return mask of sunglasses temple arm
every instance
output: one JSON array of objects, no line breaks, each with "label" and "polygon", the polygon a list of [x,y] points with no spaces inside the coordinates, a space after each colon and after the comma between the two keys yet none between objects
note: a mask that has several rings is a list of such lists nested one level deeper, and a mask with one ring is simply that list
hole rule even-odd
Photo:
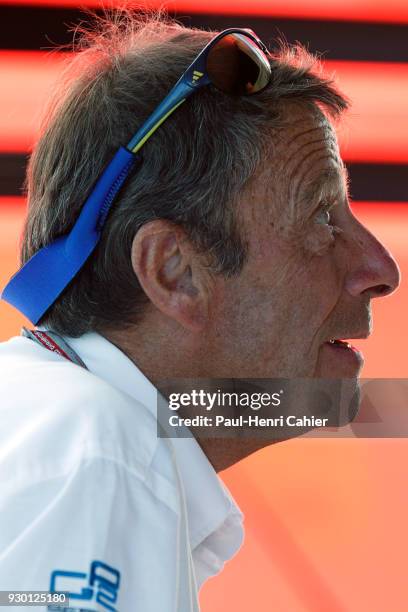
[{"label": "sunglasses temple arm", "polygon": [[193,93],[194,88],[181,79],[180,80],[143,124],[129,142],[126,148],[133,153],[137,153],[162,123]]}]

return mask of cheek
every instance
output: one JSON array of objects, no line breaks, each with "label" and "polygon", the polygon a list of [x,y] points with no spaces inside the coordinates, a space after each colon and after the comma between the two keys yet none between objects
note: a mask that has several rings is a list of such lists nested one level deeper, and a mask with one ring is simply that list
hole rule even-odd
[{"label": "cheek", "polygon": [[334,249],[331,249],[318,256],[312,257],[309,261],[302,280],[304,289],[303,298],[303,306],[308,315],[309,326],[314,332],[323,327],[326,321],[330,321],[330,315],[336,308],[341,298],[343,285],[343,281],[342,274],[337,262]]},{"label": "cheek", "polygon": [[299,342],[302,341],[304,347],[310,347],[311,340],[329,318],[339,302],[342,292],[343,282],[341,269],[339,265],[337,251],[330,240],[328,245],[326,230],[319,238],[315,237],[314,247],[319,246],[320,255],[312,255],[310,252],[306,253],[298,248],[296,255],[288,265],[284,276],[277,290],[283,297],[281,308],[289,333],[297,336]]},{"label": "cheek", "polygon": [[304,234],[299,237],[297,251],[299,255],[299,278],[303,293],[303,304],[308,306],[312,321],[321,321],[339,301],[344,283],[344,274],[342,270],[344,266],[344,254],[341,248],[341,231],[336,227],[333,231],[329,226],[322,224],[312,224]]},{"label": "cheek", "polygon": [[320,257],[324,256],[330,252],[334,246],[335,242],[335,238],[330,228],[324,225],[320,225],[314,224],[313,228],[302,237],[301,243],[306,257]]},{"label": "cheek", "polygon": [[[299,236],[295,243],[277,239],[259,240],[253,247],[250,258],[240,275],[228,283],[229,287],[226,304],[230,304],[225,318],[235,327],[234,333],[241,337],[246,337],[248,343],[258,345],[273,342],[274,346],[293,342],[296,338],[306,346],[310,346],[310,339],[322,325],[339,300],[342,285],[339,271],[336,263],[337,251],[333,246],[330,231],[325,226],[310,235],[310,243],[305,235]],[[316,249],[320,255],[315,254]]]},{"label": "cheek", "polygon": [[256,331],[256,335],[262,343],[263,338],[279,337],[279,344],[304,339],[304,344],[309,345],[308,341],[322,325],[339,301],[342,286],[341,275],[336,264],[334,249],[330,249],[320,256],[305,255],[300,248],[287,252],[283,258],[274,258],[274,266],[270,259],[268,265],[264,265],[264,273],[247,280],[252,289],[240,303],[244,314],[241,320],[242,324]]},{"label": "cheek", "polygon": [[263,262],[262,266],[246,266],[238,279],[228,281],[223,305],[220,329],[224,340],[233,358],[248,367],[253,376],[310,376],[314,371],[318,351],[316,345],[321,344],[319,331],[323,326],[338,302],[339,296],[338,282],[335,265],[331,256],[305,258],[299,255],[299,249],[296,255],[287,253],[282,258],[276,257]]}]

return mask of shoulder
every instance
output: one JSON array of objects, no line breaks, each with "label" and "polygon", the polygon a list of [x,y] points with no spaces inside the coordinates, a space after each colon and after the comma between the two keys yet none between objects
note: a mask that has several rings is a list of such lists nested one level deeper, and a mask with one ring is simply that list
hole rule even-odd
[{"label": "shoulder", "polygon": [[2,424],[0,431],[0,447],[7,446],[10,450],[0,462],[0,472],[12,474],[18,466],[22,469],[31,466],[41,466],[57,474],[72,469],[75,464],[90,458],[99,458],[116,462],[127,470],[143,475],[150,466],[158,448],[164,441],[157,437],[157,425],[153,407],[144,406],[142,398],[138,401],[81,367],[71,363],[36,345],[29,339],[17,337],[0,344],[0,417]]},{"label": "shoulder", "polygon": [[[20,585],[27,591],[42,585],[45,591],[55,575],[61,580],[79,571],[78,577],[95,563],[110,567],[123,575],[120,609],[131,609],[136,597],[143,598],[143,609],[164,610],[166,602],[171,601],[181,554],[188,560],[189,551],[179,552],[180,521],[185,521],[183,492],[172,447],[168,441],[157,436],[154,408],[128,395],[81,367],[69,362],[23,338],[17,338],[0,345],[0,485],[1,494],[0,523],[8,526],[0,532],[0,550],[4,551],[0,564],[0,584],[16,583],[16,567],[21,569]],[[151,576],[158,576],[161,588],[150,591]]]}]

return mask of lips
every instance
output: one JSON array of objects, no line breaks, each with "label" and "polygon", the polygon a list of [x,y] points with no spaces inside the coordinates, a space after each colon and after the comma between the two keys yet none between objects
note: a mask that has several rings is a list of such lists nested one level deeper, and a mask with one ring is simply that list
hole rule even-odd
[{"label": "lips", "polygon": [[371,330],[369,325],[368,325],[353,331],[351,330],[344,330],[337,335],[332,336],[322,343],[321,348],[322,350],[320,360],[320,371],[325,373],[325,376],[339,378],[357,377],[364,363],[364,358],[362,353],[355,347],[351,344],[350,339],[362,339],[367,338],[370,334]]},{"label": "lips", "polygon": [[[364,358],[361,352],[356,348],[346,339],[336,338],[333,337],[323,343],[324,350],[322,356],[330,375],[341,377],[352,377],[357,376],[364,363]],[[352,336],[362,338],[368,337],[369,333],[361,332]]]}]

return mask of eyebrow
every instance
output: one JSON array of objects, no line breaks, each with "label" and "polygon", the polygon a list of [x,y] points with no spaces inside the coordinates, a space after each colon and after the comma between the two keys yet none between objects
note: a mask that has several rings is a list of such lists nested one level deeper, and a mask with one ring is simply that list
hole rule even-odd
[{"label": "eyebrow", "polygon": [[305,188],[302,200],[311,205],[316,202],[317,197],[327,195],[338,195],[344,188],[344,195],[348,195],[348,186],[349,180],[346,166],[342,162],[342,166],[340,170],[334,169],[327,169],[310,181]]}]

